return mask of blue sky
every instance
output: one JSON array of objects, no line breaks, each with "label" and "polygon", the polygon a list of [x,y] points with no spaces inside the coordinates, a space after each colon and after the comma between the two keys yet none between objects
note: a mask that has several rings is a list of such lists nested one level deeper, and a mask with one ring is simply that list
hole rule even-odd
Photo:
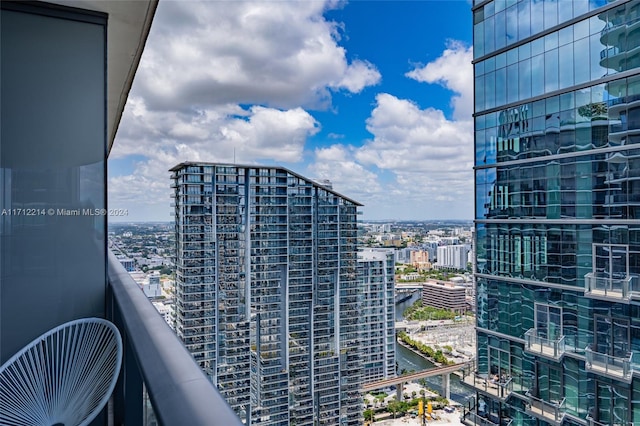
[{"label": "blue sky", "polygon": [[472,158],[473,154],[471,39],[471,4],[463,0],[435,1],[227,1],[161,1],[109,160],[109,206],[130,211],[124,221],[170,221],[169,168],[183,161],[233,162],[264,164],[278,164],[309,177],[331,180],[336,190],[363,203],[363,219],[471,219],[473,214]]}]

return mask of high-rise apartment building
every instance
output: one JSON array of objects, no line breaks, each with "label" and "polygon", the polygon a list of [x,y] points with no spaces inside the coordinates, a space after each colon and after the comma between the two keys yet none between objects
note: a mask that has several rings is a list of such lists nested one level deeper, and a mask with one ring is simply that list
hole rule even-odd
[{"label": "high-rise apartment building", "polygon": [[468,423],[530,425],[625,425],[640,424],[640,216],[640,1],[532,0],[473,1],[475,93],[475,150],[477,326],[477,371],[464,378],[476,389],[476,404],[465,417]]},{"label": "high-rise apartment building", "polygon": [[393,249],[383,249],[367,248],[358,252],[358,274],[362,281],[363,300],[361,312],[362,326],[362,331],[361,335],[363,372],[364,384],[394,377],[396,373],[395,352],[395,258]]},{"label": "high-rise apartment building", "polygon": [[457,245],[446,245],[437,247],[437,268],[451,268],[460,270],[464,270],[467,268],[469,247],[465,245],[455,244]]},{"label": "high-rise apartment building", "polygon": [[245,166],[228,164],[182,163],[171,169],[175,194],[176,258],[176,332],[236,412],[249,424],[272,425],[356,425],[362,423],[362,361],[360,335],[361,284],[357,277],[357,203],[320,184],[281,167]]}]

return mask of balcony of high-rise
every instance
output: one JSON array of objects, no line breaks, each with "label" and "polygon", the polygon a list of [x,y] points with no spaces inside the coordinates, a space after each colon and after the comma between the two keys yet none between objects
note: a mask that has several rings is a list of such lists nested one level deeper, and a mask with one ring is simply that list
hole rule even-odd
[{"label": "balcony of high-rise", "polygon": [[[0,208],[4,210],[32,208],[43,215],[3,217],[0,227],[0,365],[35,338],[65,322],[90,317],[106,319],[115,324],[122,338],[123,359],[114,391],[106,405],[91,424],[240,425],[240,420],[118,260],[107,248],[107,215],[62,216],[55,212],[79,209],[106,209],[107,187],[106,163],[155,14],[157,0],[108,2],[107,1],[63,1],[2,2],[0,15],[1,65],[0,81],[2,121],[0,142],[1,186]],[[204,352],[210,349],[209,342],[194,337],[193,346]],[[12,409],[3,397],[0,409],[3,414]],[[205,318],[183,306],[197,321]],[[8,392],[3,378],[0,392]]]}]

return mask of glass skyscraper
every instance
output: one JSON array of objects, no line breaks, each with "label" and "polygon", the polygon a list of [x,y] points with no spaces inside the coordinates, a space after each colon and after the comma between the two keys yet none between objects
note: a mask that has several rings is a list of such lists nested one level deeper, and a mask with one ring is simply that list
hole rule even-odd
[{"label": "glass skyscraper", "polygon": [[360,205],[323,185],[280,167],[246,166],[227,164],[183,163],[171,169],[175,199],[176,253],[176,331],[195,358],[208,374],[231,406],[247,424],[274,425],[358,425],[363,421],[360,326],[361,286],[357,276],[357,209]]},{"label": "glass skyscraper", "polygon": [[566,0],[474,0],[475,150],[477,325],[477,365],[463,379],[477,391],[463,418],[468,424],[561,425],[640,425],[640,169],[640,1]]}]

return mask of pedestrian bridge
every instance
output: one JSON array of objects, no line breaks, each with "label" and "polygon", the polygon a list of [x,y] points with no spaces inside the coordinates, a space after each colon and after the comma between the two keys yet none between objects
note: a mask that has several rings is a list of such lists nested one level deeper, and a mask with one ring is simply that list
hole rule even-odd
[{"label": "pedestrian bridge", "polygon": [[407,283],[396,283],[395,286],[395,290],[422,290],[424,282],[415,282],[413,283],[409,282]]},{"label": "pedestrian bridge", "polygon": [[431,369],[409,374],[381,380],[376,382],[364,384],[363,389],[364,392],[369,392],[373,390],[379,389],[395,385],[397,386],[397,399],[402,402],[403,390],[403,383],[418,380],[424,378],[431,377],[439,375],[443,376],[443,394],[442,396],[448,399],[450,398],[450,374],[461,369],[468,368],[472,365],[472,362],[465,362],[456,364],[438,367]]}]

